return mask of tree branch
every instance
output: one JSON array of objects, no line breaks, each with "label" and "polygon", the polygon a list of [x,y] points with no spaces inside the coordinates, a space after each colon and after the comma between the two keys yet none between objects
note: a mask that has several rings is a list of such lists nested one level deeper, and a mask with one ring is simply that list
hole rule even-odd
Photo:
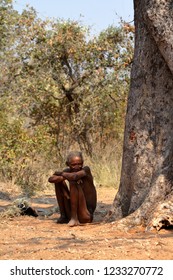
[{"label": "tree branch", "polygon": [[170,70],[173,75],[173,9],[172,0],[167,0],[163,1],[157,0],[151,0],[149,1],[144,1],[147,3],[143,5],[145,6],[146,4],[146,18],[145,18],[147,26],[148,26],[155,41],[160,51]]}]

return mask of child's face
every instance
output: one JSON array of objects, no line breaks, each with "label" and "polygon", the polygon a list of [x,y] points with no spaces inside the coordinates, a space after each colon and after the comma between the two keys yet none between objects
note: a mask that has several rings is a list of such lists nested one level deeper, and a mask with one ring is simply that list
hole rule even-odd
[{"label": "child's face", "polygon": [[83,162],[81,158],[79,157],[73,157],[72,159],[71,157],[69,164],[68,164],[71,170],[75,172],[78,171],[80,171],[81,170],[83,166]]}]

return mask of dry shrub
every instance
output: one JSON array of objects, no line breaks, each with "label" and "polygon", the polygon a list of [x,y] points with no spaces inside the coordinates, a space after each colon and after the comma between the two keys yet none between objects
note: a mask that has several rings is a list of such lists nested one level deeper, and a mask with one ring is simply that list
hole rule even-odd
[{"label": "dry shrub", "polygon": [[20,172],[16,178],[15,183],[19,184],[21,187],[24,194],[29,197],[33,195],[38,191],[44,191],[48,186],[48,177],[49,165],[48,160],[47,162],[45,158],[35,158],[34,160],[30,159],[27,163],[24,168],[20,170]]},{"label": "dry shrub", "polygon": [[116,189],[118,188],[119,184],[121,168],[121,163],[122,147],[121,143],[115,143],[111,145],[111,143],[108,144],[108,145],[103,148],[105,149],[99,148],[101,147],[96,147],[93,149],[94,151],[92,158],[85,156],[85,164],[90,166],[95,181],[96,187],[102,187],[100,186],[109,187],[113,187]]},{"label": "dry shrub", "polygon": [[10,205],[7,209],[0,213],[0,217],[3,218],[12,218],[18,216],[22,215],[21,214],[21,209],[18,207],[20,203],[27,205],[25,206],[29,206],[29,202],[28,199],[24,198],[21,198],[14,200],[12,204],[13,205]]},{"label": "dry shrub", "polygon": [[[35,195],[39,191],[45,191],[52,187],[48,182],[48,177],[56,170],[61,170],[65,168],[65,163],[68,152],[67,151],[63,153],[63,161],[61,156],[60,158],[52,152],[52,157],[46,157],[46,154],[33,158],[26,158],[24,164],[18,164],[18,168],[13,172],[14,176],[13,175],[12,181],[16,184],[20,186],[21,190],[21,194],[28,197]],[[96,187],[112,187],[116,189],[118,188],[120,176],[121,164],[121,160],[122,146],[121,142],[119,143],[113,143],[109,142],[103,149],[98,145],[94,145],[92,157],[90,157],[83,151],[84,160],[84,164],[90,166],[94,179]],[[77,149],[77,147],[74,148]]]}]

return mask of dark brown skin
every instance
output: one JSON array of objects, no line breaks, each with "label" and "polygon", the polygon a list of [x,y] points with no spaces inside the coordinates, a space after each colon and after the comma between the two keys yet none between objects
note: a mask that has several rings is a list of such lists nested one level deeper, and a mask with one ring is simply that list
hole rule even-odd
[{"label": "dark brown skin", "polygon": [[[75,226],[81,223],[88,223],[92,222],[97,200],[96,191],[93,181],[93,177],[90,170],[89,166],[83,166],[83,161],[81,157],[77,156],[70,158],[70,161],[66,163],[69,167],[61,172],[56,172],[47,180],[51,183],[55,183],[55,190],[57,201],[59,205],[60,213],[60,217],[57,222],[60,223],[68,223],[69,226]],[[65,181],[66,179],[69,183],[70,190],[69,190]]]}]

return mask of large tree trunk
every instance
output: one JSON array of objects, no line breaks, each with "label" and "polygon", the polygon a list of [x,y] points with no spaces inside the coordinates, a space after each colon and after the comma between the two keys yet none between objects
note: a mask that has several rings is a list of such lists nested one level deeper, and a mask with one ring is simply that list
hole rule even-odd
[{"label": "large tree trunk", "polygon": [[114,201],[111,216],[114,220],[129,216],[122,221],[132,224],[145,224],[145,226],[153,226],[159,229],[164,225],[173,225],[173,0],[134,0],[135,22],[135,47],[134,58],[131,76],[131,84],[128,101],[124,140],[122,171],[119,189]]}]

